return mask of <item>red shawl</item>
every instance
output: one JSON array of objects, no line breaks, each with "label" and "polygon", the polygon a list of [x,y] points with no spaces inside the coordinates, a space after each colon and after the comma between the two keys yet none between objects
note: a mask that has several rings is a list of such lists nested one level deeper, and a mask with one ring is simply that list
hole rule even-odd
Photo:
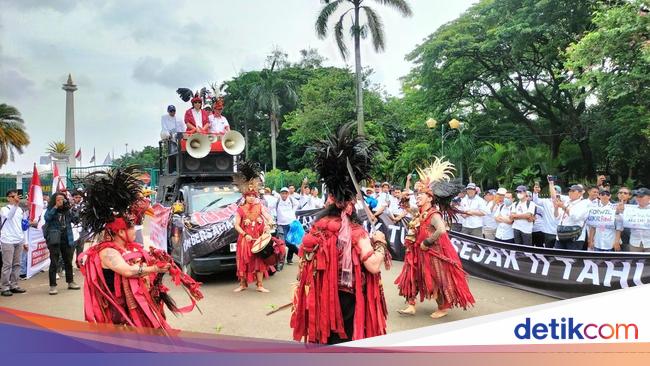
[{"label": "red shawl", "polygon": [[[333,331],[343,338],[351,338],[345,333],[339,295],[339,278],[340,274],[339,253],[337,246],[337,237],[341,223],[340,217],[325,217],[316,221],[309,232],[305,235],[300,251],[302,260],[298,286],[294,295],[293,308],[290,325],[293,329],[293,340],[315,343],[326,343]],[[355,296],[354,328],[351,336],[352,340],[356,340],[385,334],[387,311],[380,274],[371,274],[365,270],[360,260],[360,254],[357,242],[367,234],[360,225],[352,224],[353,266],[353,292]]]},{"label": "red shawl", "polygon": [[183,313],[192,311],[197,301],[203,297],[199,289],[200,284],[193,280],[179,269],[168,254],[152,247],[150,253],[146,252],[140,244],[134,243],[127,244],[126,250],[112,242],[104,242],[90,248],[80,255],[80,261],[84,263],[80,268],[85,279],[84,288],[84,311],[86,322],[121,324],[137,327],[141,327],[161,329],[168,333],[173,330],[166,321],[163,305],[163,299],[168,299],[167,293],[168,289],[161,282],[162,274],[151,274],[145,277],[136,277],[126,278],[114,272],[114,293],[110,290],[106,283],[99,253],[105,248],[112,248],[120,252],[127,263],[132,264],[143,261],[148,265],[164,266],[168,263],[172,264],[169,273],[177,286],[181,284],[188,289],[192,304],[180,309],[173,307],[173,311]]}]

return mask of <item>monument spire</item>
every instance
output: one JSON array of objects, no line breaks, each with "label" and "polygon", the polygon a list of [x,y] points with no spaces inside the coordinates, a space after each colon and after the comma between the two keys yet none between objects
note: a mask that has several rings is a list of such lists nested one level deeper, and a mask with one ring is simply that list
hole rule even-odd
[{"label": "monument spire", "polygon": [[68,158],[69,166],[74,167],[76,164],[75,154],[77,150],[75,142],[75,132],[74,109],[74,98],[73,93],[77,90],[77,86],[73,83],[71,74],[68,74],[67,84],[63,84],[62,88],[66,93],[66,113],[65,136],[65,144],[70,148],[70,153]]}]

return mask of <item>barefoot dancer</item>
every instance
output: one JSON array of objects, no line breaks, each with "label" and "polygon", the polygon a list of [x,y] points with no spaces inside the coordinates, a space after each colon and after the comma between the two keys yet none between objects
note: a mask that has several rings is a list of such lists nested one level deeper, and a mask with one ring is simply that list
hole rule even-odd
[{"label": "barefoot dancer", "polygon": [[430,167],[417,171],[421,178],[420,189],[417,195],[417,203],[420,214],[409,223],[409,231],[405,243],[407,250],[402,271],[395,282],[398,286],[401,295],[407,299],[407,307],[397,311],[404,315],[414,315],[416,311],[415,303],[418,295],[421,303],[426,298],[434,298],[439,308],[430,316],[435,319],[445,316],[451,307],[457,306],[465,309],[474,303],[474,299],[469,289],[460,260],[450,241],[443,216],[454,218],[454,211],[450,205],[450,201],[463,187],[449,181],[453,164],[436,159]]},{"label": "barefoot dancer", "polygon": [[260,203],[258,189],[260,181],[259,167],[249,162],[240,162],[238,166],[239,172],[233,179],[246,200],[238,209],[235,216],[235,229],[239,234],[236,252],[237,275],[240,284],[233,292],[241,292],[247,288],[249,282],[256,281],[258,292],[269,293],[268,289],[263,286],[263,278],[268,277],[269,265],[260,257],[252,253],[252,246],[256,239],[269,230],[272,223],[272,218],[264,206]]}]

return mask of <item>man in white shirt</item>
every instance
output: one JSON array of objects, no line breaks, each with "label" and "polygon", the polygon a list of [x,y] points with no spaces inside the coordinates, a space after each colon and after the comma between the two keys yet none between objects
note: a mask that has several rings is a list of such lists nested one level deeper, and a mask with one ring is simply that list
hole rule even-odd
[{"label": "man in white shirt", "polygon": [[0,209],[0,243],[3,261],[0,279],[0,295],[5,296],[11,296],[16,293],[25,293],[26,291],[18,286],[21,263],[21,252],[26,249],[25,236],[22,228],[23,210],[19,207],[20,199],[17,190],[9,190],[6,194],[8,205]]},{"label": "man in white shirt", "polygon": [[497,206],[503,201],[503,196],[496,196],[497,191],[493,189],[489,189],[486,193],[484,197],[487,203],[486,204],[483,211],[485,214],[483,217],[483,230],[482,228],[483,237],[490,240],[495,240],[496,231],[497,227],[497,223],[495,220],[495,213]]},{"label": "man in white shirt", "polygon": [[[561,186],[552,184],[555,183],[551,180],[549,183],[549,198],[540,198],[541,187],[536,185],[532,194],[532,201],[537,205],[536,218],[533,228],[533,245],[538,246],[543,246],[546,248],[553,248],[555,244],[557,233],[557,229],[558,221],[554,213],[555,208],[554,207],[553,200],[561,194]],[[536,240],[536,234],[540,234],[540,238]]]},{"label": "man in white shirt", "polygon": [[168,113],[161,117],[161,138],[164,140],[170,139],[174,140],[177,133],[185,132],[185,126],[176,116],[176,109],[174,105],[170,105],[166,108]]},{"label": "man in white shirt", "polygon": [[[638,223],[633,227],[630,228],[629,250],[632,252],[650,252],[650,224],[647,220],[642,223]],[[636,190],[634,193],[637,203],[635,210],[650,210],[650,189],[644,187]],[[630,227],[627,222],[623,222],[626,227]],[[625,204],[622,214],[627,209]]]},{"label": "man in white shirt", "polygon": [[[558,236],[555,248],[559,249],[582,250],[584,246],[585,242],[586,233],[584,229],[586,220],[592,203],[589,200],[583,199],[584,189],[581,185],[572,185],[569,189],[569,201],[565,203],[562,199],[556,198],[554,202],[554,213],[558,221]],[[579,232],[579,234],[572,235],[569,237],[560,238],[561,234],[566,235],[567,232]],[[578,231],[579,227],[583,230]]]},{"label": "man in white shirt", "polygon": [[495,235],[495,239],[500,241],[512,243],[514,242],[514,235],[512,227],[513,220],[510,218],[513,201],[512,193],[508,192],[505,188],[500,188],[497,191],[497,195],[503,202],[496,206],[495,213],[494,213],[497,224],[497,229]]},{"label": "man in white shirt", "polygon": [[[597,216],[599,220],[587,219],[588,229],[588,249],[598,251],[604,251],[608,252],[621,250],[621,233],[623,229],[623,221],[621,216],[616,214],[616,206],[610,202],[611,194],[608,190],[603,190],[598,193],[600,197],[598,205],[592,208],[589,217]],[[595,215],[595,211],[601,211],[599,215]]]},{"label": "man in white shirt", "polygon": [[319,191],[317,187],[313,187],[311,190],[311,201],[314,209],[320,209],[324,208],[324,201],[323,197],[319,197]]},{"label": "man in white shirt", "polygon": [[277,237],[285,241],[285,243],[288,249],[287,258],[287,264],[292,264],[293,254],[298,254],[297,243],[290,243],[285,240],[286,236],[289,232],[290,225],[296,218],[295,212],[298,208],[298,202],[290,196],[288,187],[283,187],[280,191],[280,199],[276,202],[277,224]]},{"label": "man in white shirt", "polygon": [[532,245],[532,239],[533,223],[535,219],[535,204],[530,201],[527,192],[527,187],[522,185],[521,185],[516,188],[516,192],[518,201],[512,208],[511,218],[514,220],[512,226],[514,234],[514,244]]},{"label": "man in white shirt", "polygon": [[461,216],[463,216],[462,233],[482,238],[483,219],[485,207],[485,201],[477,195],[476,186],[474,183],[469,183],[466,188],[466,197],[461,200],[460,211],[462,212]]}]

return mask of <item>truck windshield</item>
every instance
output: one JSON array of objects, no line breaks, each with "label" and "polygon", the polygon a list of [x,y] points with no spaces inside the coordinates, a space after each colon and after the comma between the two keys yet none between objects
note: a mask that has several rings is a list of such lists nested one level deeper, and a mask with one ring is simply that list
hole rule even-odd
[{"label": "truck windshield", "polygon": [[190,188],[189,192],[190,208],[192,213],[201,211],[206,212],[215,211],[227,206],[238,201],[240,199],[241,195],[234,186],[223,185],[221,186],[216,186],[194,187]]}]

